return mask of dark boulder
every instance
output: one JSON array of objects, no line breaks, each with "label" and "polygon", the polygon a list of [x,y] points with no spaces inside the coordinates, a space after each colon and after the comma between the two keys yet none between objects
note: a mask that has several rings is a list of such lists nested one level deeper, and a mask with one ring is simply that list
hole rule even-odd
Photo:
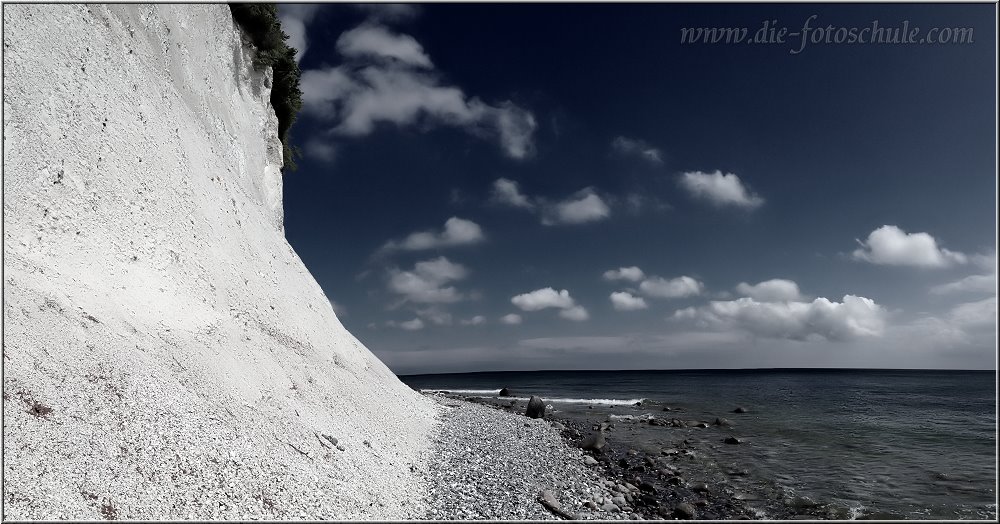
[{"label": "dark boulder", "polygon": [[655,486],[652,483],[648,482],[641,482],[638,487],[641,491],[654,493],[657,491]]},{"label": "dark boulder", "polygon": [[721,426],[728,427],[732,425],[730,421],[728,419],[722,418],[716,418],[714,423],[713,425],[717,426]]},{"label": "dark boulder", "polygon": [[692,519],[696,517],[697,513],[695,509],[691,504],[687,503],[679,503],[675,508],[674,513],[674,517],[681,519]]},{"label": "dark boulder", "polygon": [[732,444],[736,445],[737,444],[741,444],[742,442],[741,440],[735,437],[729,436],[731,437],[727,437],[724,441],[724,443],[728,444]]},{"label": "dark boulder", "polygon": [[742,407],[738,407],[732,411],[734,412],[732,413],[737,413],[741,414],[749,412],[748,411],[746,408]]},{"label": "dark boulder", "polygon": [[628,469],[629,465],[628,461],[624,458],[620,458],[618,461],[619,468],[620,467],[624,469]]},{"label": "dark boulder", "polygon": [[502,388],[501,390],[500,388],[498,395],[501,397],[509,397],[510,395],[510,391],[506,388]]},{"label": "dark boulder", "polygon": [[603,432],[599,431],[592,434],[581,443],[581,448],[587,450],[591,450],[599,453],[606,444],[606,440]]},{"label": "dark boulder", "polygon": [[532,418],[543,418],[544,416],[546,407],[544,402],[540,398],[533,396],[529,399],[525,413],[526,416]]}]

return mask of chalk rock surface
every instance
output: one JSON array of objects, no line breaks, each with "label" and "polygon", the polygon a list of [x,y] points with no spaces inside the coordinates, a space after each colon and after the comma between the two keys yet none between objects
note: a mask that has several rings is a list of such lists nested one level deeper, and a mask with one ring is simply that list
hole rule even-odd
[{"label": "chalk rock surface", "polygon": [[[326,296],[284,238],[277,120],[269,103],[271,72],[257,70],[226,5],[21,5],[4,5],[4,380],[4,519],[402,519],[427,513],[420,501],[426,486],[421,477],[439,408],[403,384],[339,322]],[[339,438],[339,451],[322,434]]]}]

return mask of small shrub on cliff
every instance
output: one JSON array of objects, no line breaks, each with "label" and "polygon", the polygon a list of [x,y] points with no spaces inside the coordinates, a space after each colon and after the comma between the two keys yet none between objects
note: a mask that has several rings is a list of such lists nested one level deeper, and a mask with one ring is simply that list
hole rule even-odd
[{"label": "small shrub on cliff", "polygon": [[301,156],[298,148],[290,145],[290,136],[289,131],[302,105],[300,85],[301,72],[295,60],[296,50],[285,43],[288,37],[281,29],[275,4],[264,3],[242,4],[229,4],[232,14],[237,24],[249,38],[257,49],[253,67],[260,69],[271,66],[274,75],[270,101],[275,111],[278,121],[278,132],[283,148],[284,167],[296,170],[295,158]]}]

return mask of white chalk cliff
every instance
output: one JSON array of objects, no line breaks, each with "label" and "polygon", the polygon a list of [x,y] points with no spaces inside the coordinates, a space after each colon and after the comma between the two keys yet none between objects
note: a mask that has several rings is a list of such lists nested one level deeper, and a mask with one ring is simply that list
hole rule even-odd
[{"label": "white chalk cliff", "polygon": [[[4,519],[366,518],[393,519],[422,515],[421,477],[437,414],[433,404],[405,386],[339,322],[327,298],[283,236],[278,124],[269,102],[270,72],[256,72],[227,5],[28,5],[4,5],[4,240],[3,425]],[[322,436],[335,436],[343,451]]]}]

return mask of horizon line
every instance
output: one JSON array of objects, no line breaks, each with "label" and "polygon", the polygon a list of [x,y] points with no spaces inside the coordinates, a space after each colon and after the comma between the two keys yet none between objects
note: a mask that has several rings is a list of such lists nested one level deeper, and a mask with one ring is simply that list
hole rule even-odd
[{"label": "horizon line", "polygon": [[689,372],[712,371],[889,371],[964,372],[997,372],[996,368],[988,369],[934,368],[896,368],[832,367],[774,367],[768,368],[660,368],[638,369],[545,369],[523,370],[496,370],[414,373],[397,373],[396,377],[407,377],[437,375],[464,375],[498,373],[530,373],[553,372],[653,372]]}]

